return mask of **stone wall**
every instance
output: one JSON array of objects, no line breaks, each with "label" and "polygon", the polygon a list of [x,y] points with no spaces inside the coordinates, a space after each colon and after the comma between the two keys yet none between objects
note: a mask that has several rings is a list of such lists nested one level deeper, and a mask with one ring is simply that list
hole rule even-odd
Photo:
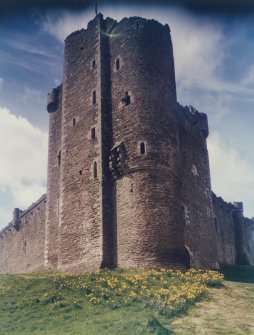
[{"label": "stone wall", "polygon": [[225,202],[221,197],[217,197],[213,192],[213,201],[214,221],[216,228],[216,238],[218,253],[218,262],[221,264],[254,265],[254,220],[243,216],[243,205],[241,202],[229,203]]},{"label": "stone wall", "polygon": [[181,188],[182,218],[184,222],[185,242],[186,250],[189,254],[190,260],[190,265],[200,268],[214,268],[218,266],[217,261],[217,251],[215,243],[216,234],[213,219],[213,214],[210,177],[209,161],[206,140],[208,133],[208,127],[206,115],[197,111],[192,107],[183,107],[179,105],[178,111],[180,140],[181,146],[181,177],[182,183]]},{"label": "stone wall", "polygon": [[[176,97],[173,54],[169,27],[162,25],[155,21],[135,17],[128,19],[124,19],[116,25],[112,31],[112,37],[110,41],[112,90],[112,126],[114,151],[112,161],[120,159],[119,166],[113,166],[114,179],[113,184],[115,200],[115,251],[116,257],[115,264],[120,267],[160,267],[171,266],[184,267],[184,253],[183,228],[180,213],[179,144],[176,115]],[[117,149],[119,149],[121,157],[118,157]]]},{"label": "stone wall", "polygon": [[236,260],[235,239],[236,241],[235,230],[235,226],[233,214],[233,208],[232,204],[226,203],[221,197],[217,197],[213,192],[213,208],[214,216],[213,218],[216,229],[216,238],[218,253],[218,262],[222,264],[235,264]]},{"label": "stone wall", "polygon": [[243,221],[244,227],[243,246],[244,250],[243,250],[246,256],[247,263],[246,261],[245,264],[254,265],[254,221],[252,217],[252,219],[246,218],[245,217]]},{"label": "stone wall", "polygon": [[46,203],[46,195],[44,195],[35,203],[26,210],[22,212],[20,210],[19,219],[16,217],[16,222],[12,221],[7,227],[0,232],[0,273],[13,273],[34,272],[43,270],[44,266],[45,223]]}]

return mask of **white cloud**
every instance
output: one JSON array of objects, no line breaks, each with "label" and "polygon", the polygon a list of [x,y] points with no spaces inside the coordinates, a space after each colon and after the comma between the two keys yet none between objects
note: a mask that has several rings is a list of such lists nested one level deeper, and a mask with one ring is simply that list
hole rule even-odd
[{"label": "white cloud", "polygon": [[39,129],[35,127],[24,118],[15,115],[5,108],[0,108],[0,117],[1,121],[0,126],[0,186],[1,192],[8,190],[13,200],[15,207],[25,208],[47,191],[46,190],[47,152],[47,146],[48,136]]},{"label": "white cloud", "polygon": [[241,85],[246,86],[254,87],[254,66],[251,66],[249,69],[249,70],[246,75],[242,78],[241,83]]},{"label": "white cloud", "polygon": [[70,14],[64,11],[57,14],[47,14],[42,22],[42,30],[46,33],[54,37],[63,44],[65,38],[71,33],[75,31],[85,27],[88,22],[93,18],[91,14],[84,13],[76,14]]},{"label": "white cloud", "polygon": [[5,227],[12,219],[11,213],[12,215],[12,213],[7,210],[4,210],[6,209],[0,207],[0,221],[3,223],[2,226],[0,222],[0,226],[0,232],[1,230],[1,229]]},{"label": "white cloud", "polygon": [[32,100],[41,100],[42,104],[45,100],[45,98],[42,92],[36,89],[33,89],[29,87],[26,87],[24,93],[23,97],[22,98],[23,102],[26,103]]},{"label": "white cloud", "polygon": [[54,83],[57,87],[58,86],[61,84],[61,80],[57,78],[54,78]]},{"label": "white cloud", "polygon": [[240,153],[236,151],[233,147],[229,147],[227,143],[223,143],[222,137],[215,133],[208,139],[208,144],[210,163],[212,186],[214,192],[218,195],[223,197],[227,202],[244,201],[244,212],[246,216],[253,216],[253,207],[254,205],[253,200],[254,178],[253,169],[254,159],[249,158],[248,160],[241,157]]}]

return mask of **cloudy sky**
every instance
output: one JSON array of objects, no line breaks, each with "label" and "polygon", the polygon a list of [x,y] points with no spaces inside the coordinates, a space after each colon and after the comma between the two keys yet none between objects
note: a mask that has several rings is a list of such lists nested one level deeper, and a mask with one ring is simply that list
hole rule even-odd
[{"label": "cloudy sky", "polygon": [[[163,23],[168,23],[171,29],[174,51],[178,101],[184,105],[193,105],[197,110],[208,114],[210,130],[208,142],[211,169],[212,185],[214,192],[228,201],[244,201],[245,216],[254,217],[254,148],[254,24],[252,13],[235,11],[228,13],[224,11],[196,11],[177,6],[138,5],[132,2],[132,6],[120,5],[116,3],[99,5],[99,11],[118,20],[125,16],[140,16],[156,19]],[[24,209],[46,192],[48,114],[46,110],[46,97],[48,92],[62,81],[63,54],[64,38],[73,31],[85,27],[94,16],[93,6],[86,6],[85,10],[71,11],[69,7],[51,9],[29,6],[21,12],[16,8],[8,8],[0,18],[0,180],[0,230],[11,220],[13,207]]]}]

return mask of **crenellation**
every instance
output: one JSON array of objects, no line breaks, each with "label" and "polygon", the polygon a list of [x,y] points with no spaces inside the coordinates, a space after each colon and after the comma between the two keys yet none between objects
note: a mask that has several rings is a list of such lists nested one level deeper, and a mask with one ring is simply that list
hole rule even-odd
[{"label": "crenellation", "polygon": [[118,22],[110,18],[104,19],[102,14],[98,14],[85,28],[72,33],[65,40],[63,83],[49,93],[47,107],[49,114],[48,175],[47,193],[25,211],[15,209],[12,222],[0,232],[0,272],[25,272],[50,269],[64,271],[91,270],[105,267],[142,268],[169,267],[183,269],[193,266],[199,268],[218,268],[219,264],[254,264],[254,220],[243,217],[243,206],[240,202],[231,204],[212,193],[207,145],[206,140],[209,134],[207,115],[199,112],[192,106],[181,106],[177,101],[173,49],[169,26],[138,17],[125,18]]}]

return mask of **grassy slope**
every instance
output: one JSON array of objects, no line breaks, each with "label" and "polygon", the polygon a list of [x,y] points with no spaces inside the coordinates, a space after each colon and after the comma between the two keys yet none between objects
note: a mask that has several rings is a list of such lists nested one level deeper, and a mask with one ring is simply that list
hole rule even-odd
[{"label": "grassy slope", "polygon": [[225,282],[225,288],[218,290],[212,289],[212,300],[199,302],[193,309],[189,311],[188,315],[174,320],[171,325],[171,329],[178,335],[193,334],[226,335],[254,334],[254,284],[247,284],[231,282]]},{"label": "grassy slope", "polygon": [[254,266],[250,267],[244,266],[224,266],[222,269],[226,280],[224,283],[224,288],[219,290],[211,289],[211,300],[199,302],[186,316],[174,320],[171,324],[171,328],[176,335],[194,334],[223,335],[254,334]]},{"label": "grassy slope", "polygon": [[[187,316],[171,319],[158,313],[155,309],[143,306],[139,301],[120,308],[113,309],[105,305],[94,305],[80,296],[80,291],[74,288],[65,289],[64,299],[57,299],[58,295],[50,294],[50,300],[40,298],[47,292],[52,292],[52,279],[55,275],[47,275],[0,276],[0,335],[14,334],[23,335],[37,334],[44,335],[82,334],[87,335],[127,334],[131,335],[146,334],[164,335],[177,334],[209,334],[213,335],[220,334],[254,334],[254,283],[225,282],[225,287],[218,289],[210,289],[212,298],[203,300],[190,310]],[[236,271],[228,268],[225,271],[229,277],[238,280]],[[247,281],[251,282],[254,277],[252,273]],[[250,271],[244,275],[247,279]],[[36,301],[39,296],[41,301]]]}]

